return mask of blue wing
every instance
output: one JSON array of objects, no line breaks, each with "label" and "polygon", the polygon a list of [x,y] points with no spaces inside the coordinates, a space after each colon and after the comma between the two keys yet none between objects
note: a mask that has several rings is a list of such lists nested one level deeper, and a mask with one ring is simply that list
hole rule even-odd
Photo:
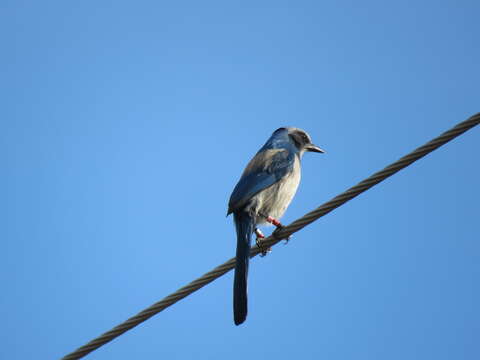
[{"label": "blue wing", "polygon": [[275,149],[263,147],[250,162],[247,166],[241,178],[234,189],[230,198],[228,211],[227,215],[241,208],[255,195],[259,192],[273,185],[294,169],[295,152],[284,149]]}]

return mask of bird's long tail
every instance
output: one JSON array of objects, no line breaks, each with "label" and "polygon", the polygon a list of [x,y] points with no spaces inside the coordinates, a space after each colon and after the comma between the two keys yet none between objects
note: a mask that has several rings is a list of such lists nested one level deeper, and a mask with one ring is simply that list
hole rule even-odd
[{"label": "bird's long tail", "polygon": [[234,220],[236,228],[237,236],[236,262],[234,278],[234,321],[236,325],[238,325],[244,322],[247,316],[247,282],[250,252],[251,237],[254,229],[254,221],[248,213],[244,212],[240,212],[238,213],[234,213]]}]

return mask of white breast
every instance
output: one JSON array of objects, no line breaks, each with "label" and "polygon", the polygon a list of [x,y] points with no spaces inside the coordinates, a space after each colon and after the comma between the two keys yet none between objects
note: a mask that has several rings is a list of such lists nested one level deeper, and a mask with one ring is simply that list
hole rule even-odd
[{"label": "white breast", "polygon": [[[254,196],[254,211],[258,214],[260,214],[278,219],[282,216],[292,200],[297,190],[301,177],[300,162],[299,158],[295,156],[293,171],[272,186],[262,191]],[[257,224],[266,223],[264,217],[258,216]]]}]

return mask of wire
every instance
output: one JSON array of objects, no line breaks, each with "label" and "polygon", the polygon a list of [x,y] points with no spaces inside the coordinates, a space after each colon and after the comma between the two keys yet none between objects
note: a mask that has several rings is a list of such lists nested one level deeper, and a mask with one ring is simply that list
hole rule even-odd
[{"label": "wire", "polygon": [[[270,236],[262,240],[259,244],[261,248],[270,247],[323,216],[402,169],[480,123],[480,113],[478,113],[449,130],[390,165],[366,179],[287,226],[278,229]],[[64,357],[61,360],[72,360],[81,358],[129,330],[211,282],[234,268],[235,264],[235,257],[217,267],[137,314]],[[251,258],[257,255],[262,251],[256,245],[251,248]]]}]

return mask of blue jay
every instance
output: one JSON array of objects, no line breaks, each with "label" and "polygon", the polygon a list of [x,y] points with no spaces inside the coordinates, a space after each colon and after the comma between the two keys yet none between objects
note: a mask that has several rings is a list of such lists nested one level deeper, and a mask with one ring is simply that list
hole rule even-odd
[{"label": "blue jay", "polygon": [[324,153],[324,151],[312,143],[309,135],[301,129],[290,127],[284,127],[276,130],[264,145],[247,165],[229,200],[227,216],[233,213],[237,236],[236,261],[234,280],[234,321],[237,326],[245,321],[247,314],[247,280],[249,261],[251,237],[255,231],[257,239],[264,237],[256,225],[270,223],[278,227],[282,226],[278,219],[282,216],[296,192],[301,176],[300,160],[305,151]]}]

